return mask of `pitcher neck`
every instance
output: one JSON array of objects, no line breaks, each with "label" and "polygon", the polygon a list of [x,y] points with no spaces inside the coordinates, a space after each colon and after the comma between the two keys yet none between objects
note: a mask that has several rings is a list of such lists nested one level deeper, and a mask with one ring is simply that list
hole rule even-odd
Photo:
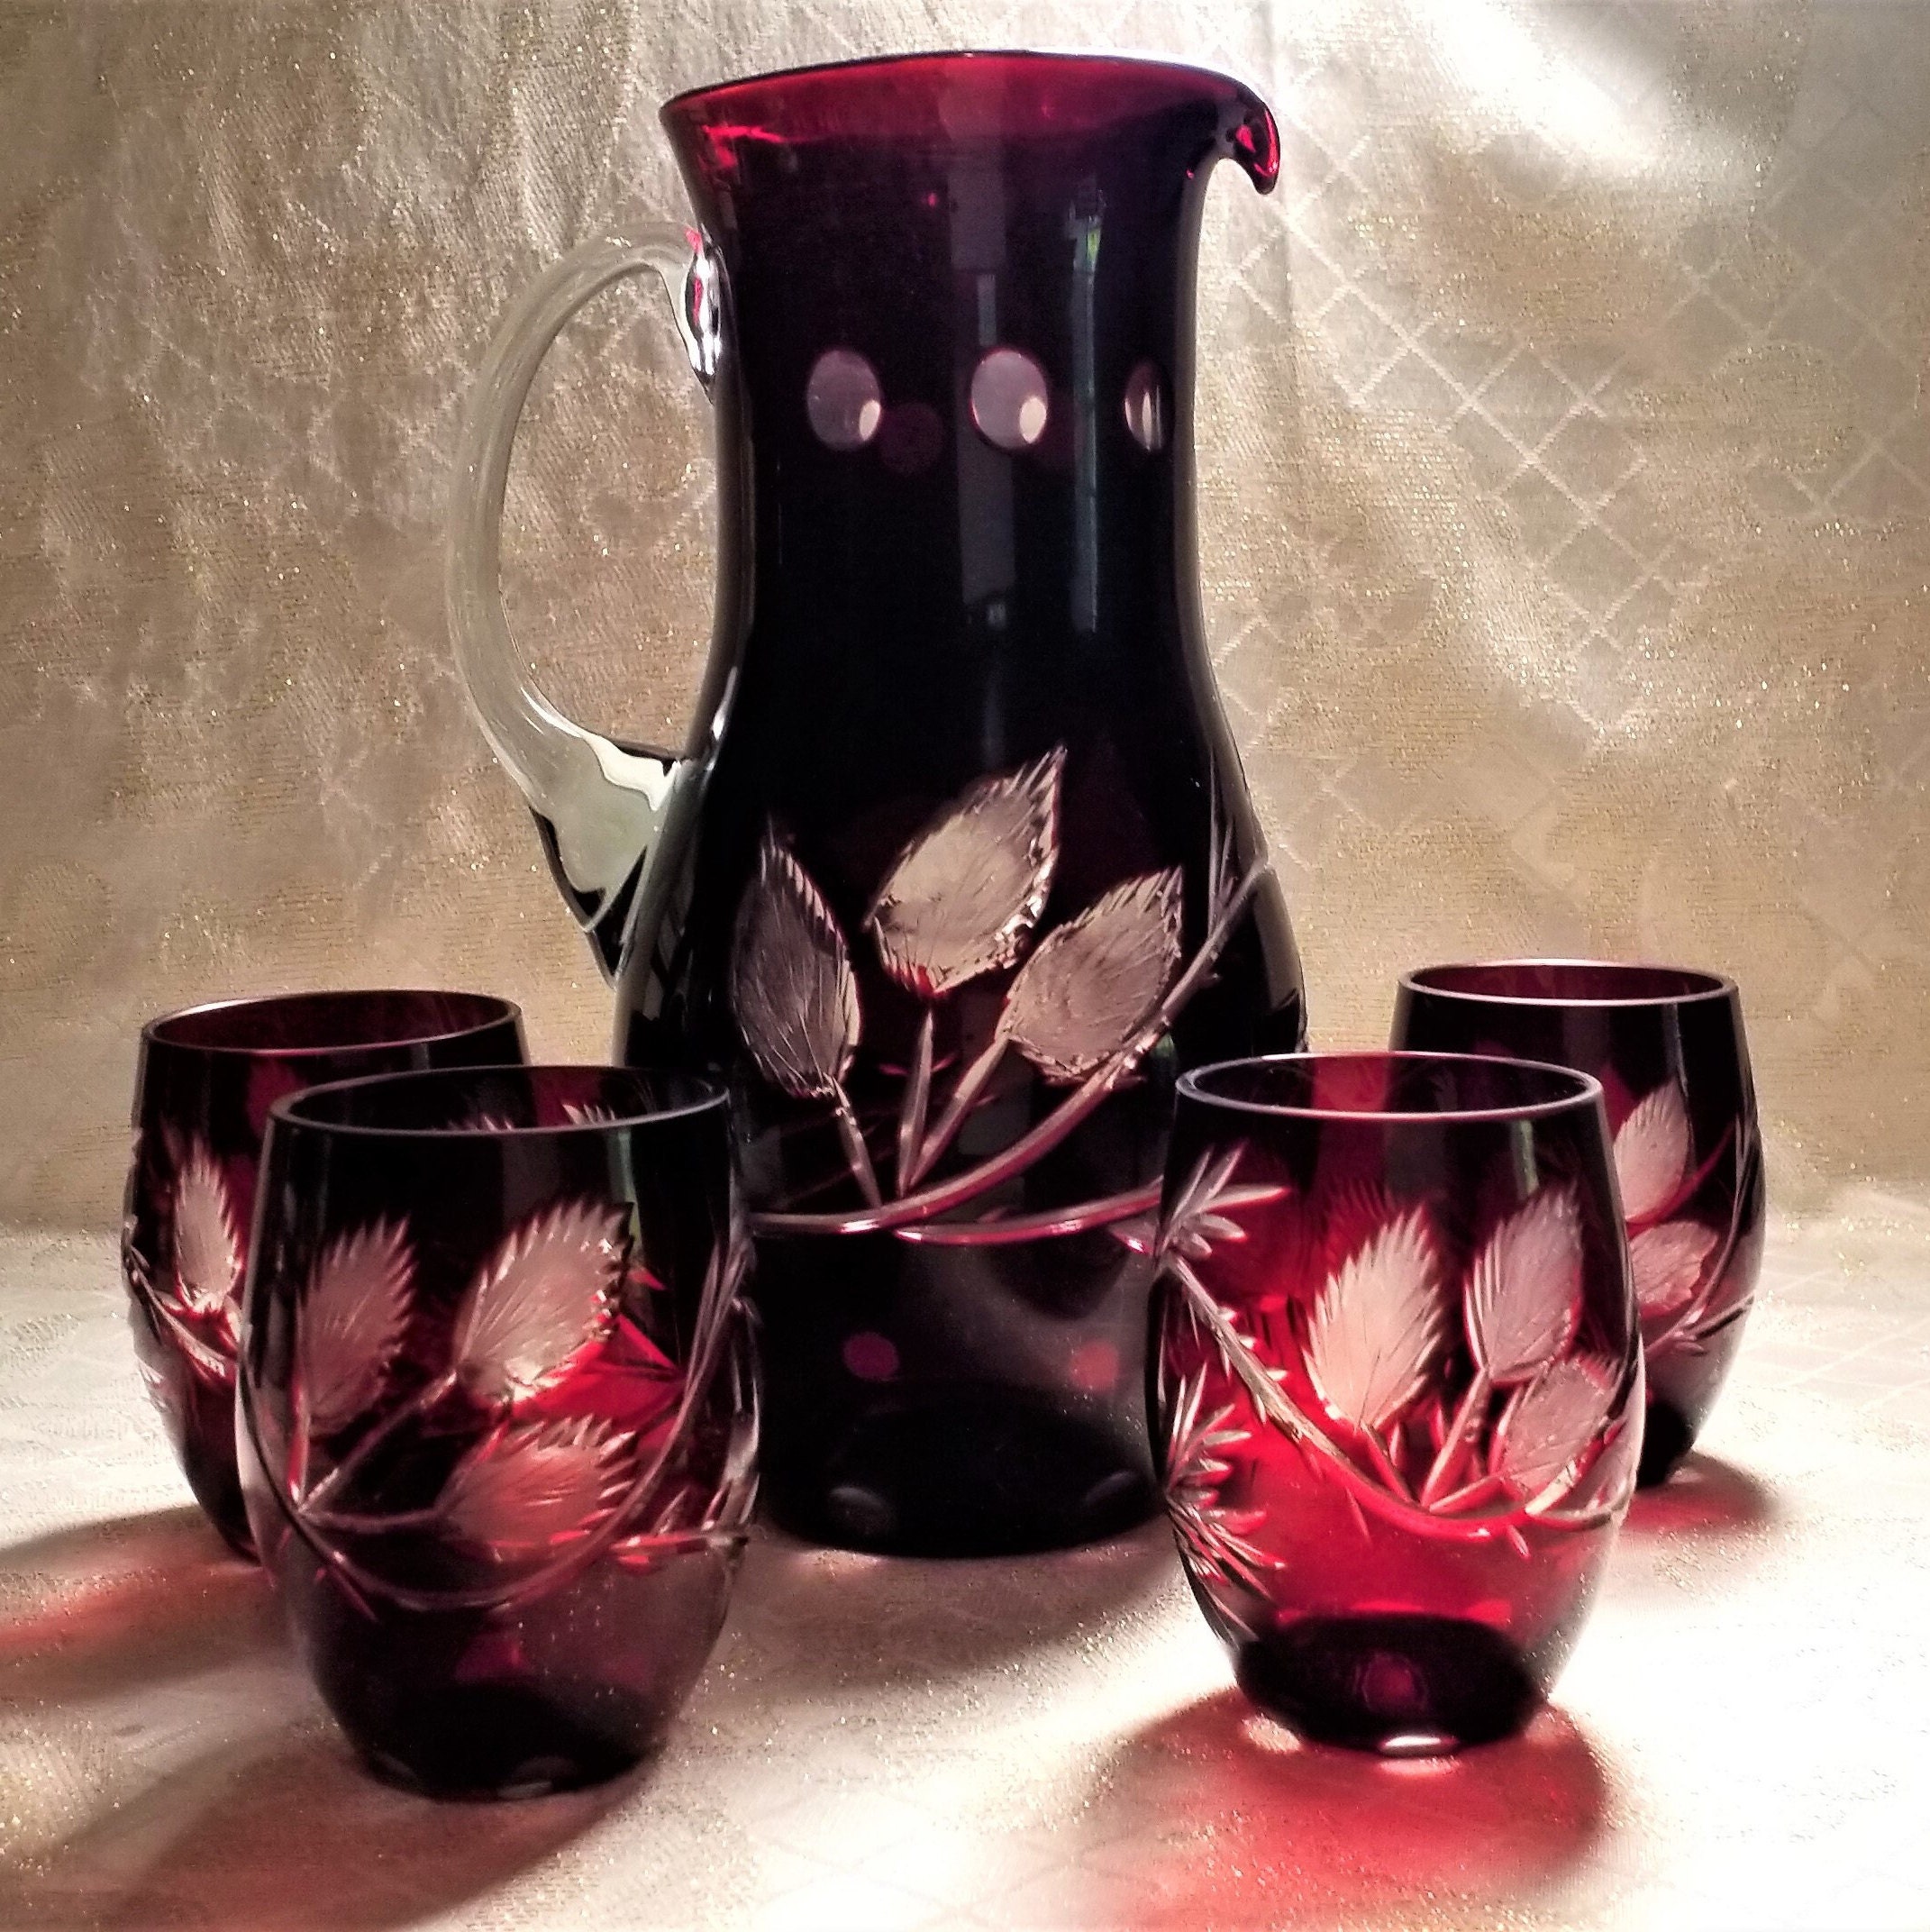
[{"label": "pitcher neck", "polygon": [[662,112],[700,218],[722,260],[730,290],[742,448],[724,474],[740,477],[759,620],[803,598],[797,618],[881,635],[894,623],[1010,635],[1015,626],[1101,633],[1111,601],[1191,601],[1190,442],[1195,252],[1206,177],[1216,159],[1233,159],[1264,193],[1278,175],[1278,133],[1264,103],[1236,80],[1195,68],[1113,57],[988,53],[909,56],[766,76],[677,97]]}]

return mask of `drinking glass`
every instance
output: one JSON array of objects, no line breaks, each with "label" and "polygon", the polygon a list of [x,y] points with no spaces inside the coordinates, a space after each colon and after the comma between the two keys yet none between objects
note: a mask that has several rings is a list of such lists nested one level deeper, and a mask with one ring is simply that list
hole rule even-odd
[{"label": "drinking glass", "polygon": [[1433,1754],[1508,1735],[1530,1716],[1571,1651],[1632,1492],[1642,1422],[1642,1367],[1598,1085],[1568,1070],[1495,1060],[1418,1054],[1306,1054],[1223,1062],[1181,1077],[1162,1208],[1151,1393],[1156,1452],[1185,1571],[1247,1694],[1307,1737],[1395,1754]]},{"label": "drinking glass", "polygon": [[678,1072],[541,1066],[405,1075],[315,1089],[278,1103],[271,1116],[242,1331],[241,1459],[251,1531],[325,1701],[367,1763],[388,1779],[440,1795],[514,1796],[584,1784],[624,1771],[655,1745],[697,1678],[721,1627],[754,1499],[757,1408],[751,1324],[738,1293],[748,1250],[736,1207],[726,1096],[721,1084]]},{"label": "drinking glass", "polygon": [[1648,1412],[1639,1481],[1663,1481],[1695,1443],[1737,1353],[1760,1271],[1766,1214],[1761,1139],[1738,989],[1732,979],[1674,967],[1597,961],[1519,961],[1429,966],[1402,980],[1392,1031],[1395,1048],[1506,1055],[1571,1066],[1598,1079],[1604,1089],[1647,1364]]},{"label": "drinking glass", "polygon": [[237,1326],[262,1134],[273,1102],[310,1085],[390,1071],[521,1061],[525,1056],[518,1007],[495,996],[439,990],[314,991],[205,1005],[153,1019],[141,1031],[133,1105],[134,1138],[123,1218],[122,1259],[138,1363],[196,1500],[226,1541],[241,1555],[253,1554],[236,1472],[233,1396]]}]

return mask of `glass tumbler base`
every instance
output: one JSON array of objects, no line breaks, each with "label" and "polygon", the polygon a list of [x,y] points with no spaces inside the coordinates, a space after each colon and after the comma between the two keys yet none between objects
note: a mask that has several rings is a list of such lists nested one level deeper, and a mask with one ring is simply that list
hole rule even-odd
[{"label": "glass tumbler base", "polygon": [[1250,1699],[1309,1740],[1392,1756],[1434,1755],[1504,1738],[1518,1731],[1541,1704],[1541,1693],[1511,1644],[1488,1627],[1467,1620],[1416,1614],[1302,1618],[1272,1636],[1243,1644],[1236,1657],[1236,1680]]}]

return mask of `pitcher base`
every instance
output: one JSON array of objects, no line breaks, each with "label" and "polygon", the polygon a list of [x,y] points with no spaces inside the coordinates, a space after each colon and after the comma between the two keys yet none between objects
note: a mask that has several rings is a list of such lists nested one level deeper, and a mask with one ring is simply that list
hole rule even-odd
[{"label": "pitcher base", "polygon": [[807,1541],[870,1553],[924,1557],[989,1557],[1072,1547],[1118,1535],[1149,1519],[1158,1503],[1145,1450],[1066,1413],[1049,1401],[1010,1390],[978,1390],[849,1415],[810,1445],[770,1431],[762,1492],[766,1512],[779,1527]]}]

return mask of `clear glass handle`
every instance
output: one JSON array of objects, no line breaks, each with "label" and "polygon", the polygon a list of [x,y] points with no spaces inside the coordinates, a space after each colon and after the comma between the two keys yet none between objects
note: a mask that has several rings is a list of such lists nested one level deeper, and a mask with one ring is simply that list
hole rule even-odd
[{"label": "clear glass handle", "polygon": [[500,524],[509,463],[523,406],[542,358],[563,326],[592,297],[624,277],[652,269],[665,285],[692,368],[707,391],[718,366],[723,330],[717,266],[705,239],[694,230],[664,224],[586,242],[536,278],[508,310],[478,369],[461,436],[451,503],[446,574],[447,609],[458,666],[486,736],[536,816],[557,881],[609,977],[620,961],[624,919],[684,765],[674,754],[621,744],[562,715],[536,688],[514,652],[500,595]]}]

